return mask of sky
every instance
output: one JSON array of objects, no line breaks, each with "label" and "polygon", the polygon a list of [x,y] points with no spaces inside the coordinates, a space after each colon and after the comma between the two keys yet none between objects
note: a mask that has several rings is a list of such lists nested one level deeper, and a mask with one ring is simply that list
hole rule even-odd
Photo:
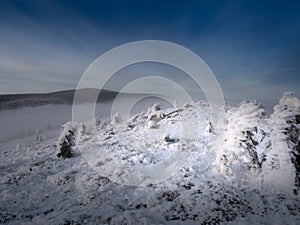
[{"label": "sky", "polygon": [[[162,40],[176,43],[190,49],[202,58],[214,73],[222,88],[225,97],[233,99],[247,98],[266,99],[279,99],[284,91],[294,91],[300,98],[300,1],[167,1],[156,0],[148,1],[94,1],[50,0],[46,1],[32,0],[8,0],[0,2],[0,94],[49,92],[76,88],[83,73],[92,62],[104,53],[115,47],[129,42],[143,40]],[[135,77],[134,72],[128,73],[125,67],[123,75],[116,76],[107,87],[112,89],[117,86],[131,80]],[[167,74],[167,77],[179,83],[186,82],[189,87],[189,81],[172,70],[157,66],[154,72]],[[144,65],[144,71],[155,67]]]}]

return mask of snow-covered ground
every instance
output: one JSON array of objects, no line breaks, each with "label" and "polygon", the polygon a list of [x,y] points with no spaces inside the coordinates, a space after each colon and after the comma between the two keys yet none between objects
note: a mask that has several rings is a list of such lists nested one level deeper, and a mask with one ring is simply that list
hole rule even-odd
[{"label": "snow-covered ground", "polygon": [[[243,102],[238,107],[229,109],[227,113],[227,128],[218,148],[213,151],[213,158],[206,158],[210,142],[216,139],[217,130],[210,124],[211,118],[209,107],[204,101],[185,106],[176,111],[172,109],[157,110],[158,108],[140,113],[128,120],[115,117],[113,121],[97,120],[97,135],[89,130],[89,124],[67,123],[73,127],[77,144],[72,147],[73,157],[64,159],[56,157],[63,138],[59,125],[71,119],[71,109],[66,106],[45,106],[34,108],[26,108],[14,111],[2,111],[0,118],[7,128],[2,125],[0,149],[0,223],[9,224],[183,224],[191,225],[196,224],[300,224],[299,173],[299,141],[300,106],[299,100],[290,93],[286,93],[275,108],[274,113],[270,116],[266,115],[262,106],[254,102]],[[131,166],[153,166],[178,153],[189,153],[193,156],[167,179],[155,183],[145,182],[140,186],[119,185],[118,181],[140,179],[136,174],[130,172]],[[185,130],[186,136],[182,135],[181,124],[187,117],[200,122],[196,127],[191,125],[193,129]],[[34,131],[21,136],[15,131],[26,128]],[[104,150],[110,153],[104,156],[100,154]],[[9,124],[19,124],[10,129]],[[165,171],[159,171],[163,177]],[[118,166],[111,162],[119,162]],[[35,117],[36,123],[31,123]],[[195,133],[200,133],[193,139]]]}]

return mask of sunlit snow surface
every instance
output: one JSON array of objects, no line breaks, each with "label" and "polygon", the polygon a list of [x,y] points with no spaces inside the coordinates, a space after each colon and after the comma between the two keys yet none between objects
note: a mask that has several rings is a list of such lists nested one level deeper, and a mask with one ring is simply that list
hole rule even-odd
[{"label": "sunlit snow surface", "polygon": [[[183,114],[178,113],[160,121],[154,126],[149,126],[146,113],[140,113],[135,121],[131,120],[111,124],[110,121],[98,121],[98,137],[88,134],[77,134],[78,145],[73,149],[75,157],[66,159],[57,158],[58,149],[57,142],[61,129],[54,126],[34,134],[1,142],[0,181],[0,222],[8,224],[189,224],[300,224],[300,204],[298,195],[282,193],[263,185],[263,171],[242,169],[250,166],[249,157],[239,145],[238,136],[243,129],[250,130],[256,126],[269,133],[268,121],[257,113],[257,105],[248,102],[239,108],[232,108],[228,115],[229,129],[225,132],[224,143],[216,153],[217,157],[214,163],[203,170],[203,153],[209,149],[207,145],[215,134],[206,131],[210,120],[209,108],[202,102],[189,107],[183,107]],[[188,151],[192,153],[192,157],[183,168],[176,172],[168,179],[158,183],[138,187],[121,185],[113,181],[116,174],[111,168],[110,162],[117,159],[125,167],[157,164],[176,151]],[[200,123],[198,128],[200,134],[197,140],[182,139],[180,126],[183,115],[199,116]],[[107,178],[90,166],[81,155],[82,147],[98,152],[103,148],[110,150],[109,158],[93,157],[94,166],[107,171]],[[268,151],[262,146],[267,146],[267,140],[263,140],[258,146],[259,157]],[[227,154],[231,163],[224,166],[218,157]],[[164,138],[167,133],[175,142],[167,142]],[[261,139],[261,133],[257,132],[254,138]],[[166,114],[174,109],[159,111]],[[239,119],[233,117],[238,115]]]},{"label": "sunlit snow surface", "polygon": [[[114,119],[112,124],[104,123],[100,121],[98,133],[80,136],[78,146],[83,156],[94,169],[104,176],[108,177],[114,181],[134,186],[155,183],[168,178],[179,170],[183,166],[193,159],[198,158],[199,168],[204,166],[207,167],[207,162],[200,163],[201,157],[204,153],[207,157],[207,144],[213,135],[204,137],[201,135],[206,133],[205,129],[209,123],[209,107],[203,103],[201,105],[179,110],[171,109],[162,111],[143,113],[138,114],[127,120],[123,118]],[[211,164],[213,160],[213,154],[211,154]],[[87,123],[86,130],[90,129]],[[208,117],[202,117],[206,114]],[[165,140],[168,137],[169,141]]]}]

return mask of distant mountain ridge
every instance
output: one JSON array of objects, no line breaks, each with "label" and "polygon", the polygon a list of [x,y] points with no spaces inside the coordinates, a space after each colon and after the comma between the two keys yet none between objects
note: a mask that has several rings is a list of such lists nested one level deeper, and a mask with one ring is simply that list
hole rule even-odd
[{"label": "distant mountain ridge", "polygon": [[[0,110],[10,110],[19,108],[24,107],[31,107],[49,104],[72,104],[75,93],[77,91],[83,96],[82,103],[90,102],[89,97],[90,96],[98,93],[99,91],[98,89],[90,89],[86,89],[74,90],[69,90],[61,91],[46,93],[20,94],[10,94],[0,95]],[[118,94],[118,92],[104,89],[100,91],[100,93],[97,102],[103,102],[111,100],[115,98]]]}]

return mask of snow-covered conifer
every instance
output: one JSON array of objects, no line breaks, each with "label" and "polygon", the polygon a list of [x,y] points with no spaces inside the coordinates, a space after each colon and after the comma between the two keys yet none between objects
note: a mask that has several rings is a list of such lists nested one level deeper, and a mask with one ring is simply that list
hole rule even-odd
[{"label": "snow-covered conifer", "polygon": [[58,139],[58,143],[60,152],[56,155],[59,157],[65,158],[69,158],[73,156],[72,149],[73,145],[74,147],[76,143],[76,137],[75,139],[77,132],[77,124],[71,121],[69,121],[62,126],[62,131]]}]

